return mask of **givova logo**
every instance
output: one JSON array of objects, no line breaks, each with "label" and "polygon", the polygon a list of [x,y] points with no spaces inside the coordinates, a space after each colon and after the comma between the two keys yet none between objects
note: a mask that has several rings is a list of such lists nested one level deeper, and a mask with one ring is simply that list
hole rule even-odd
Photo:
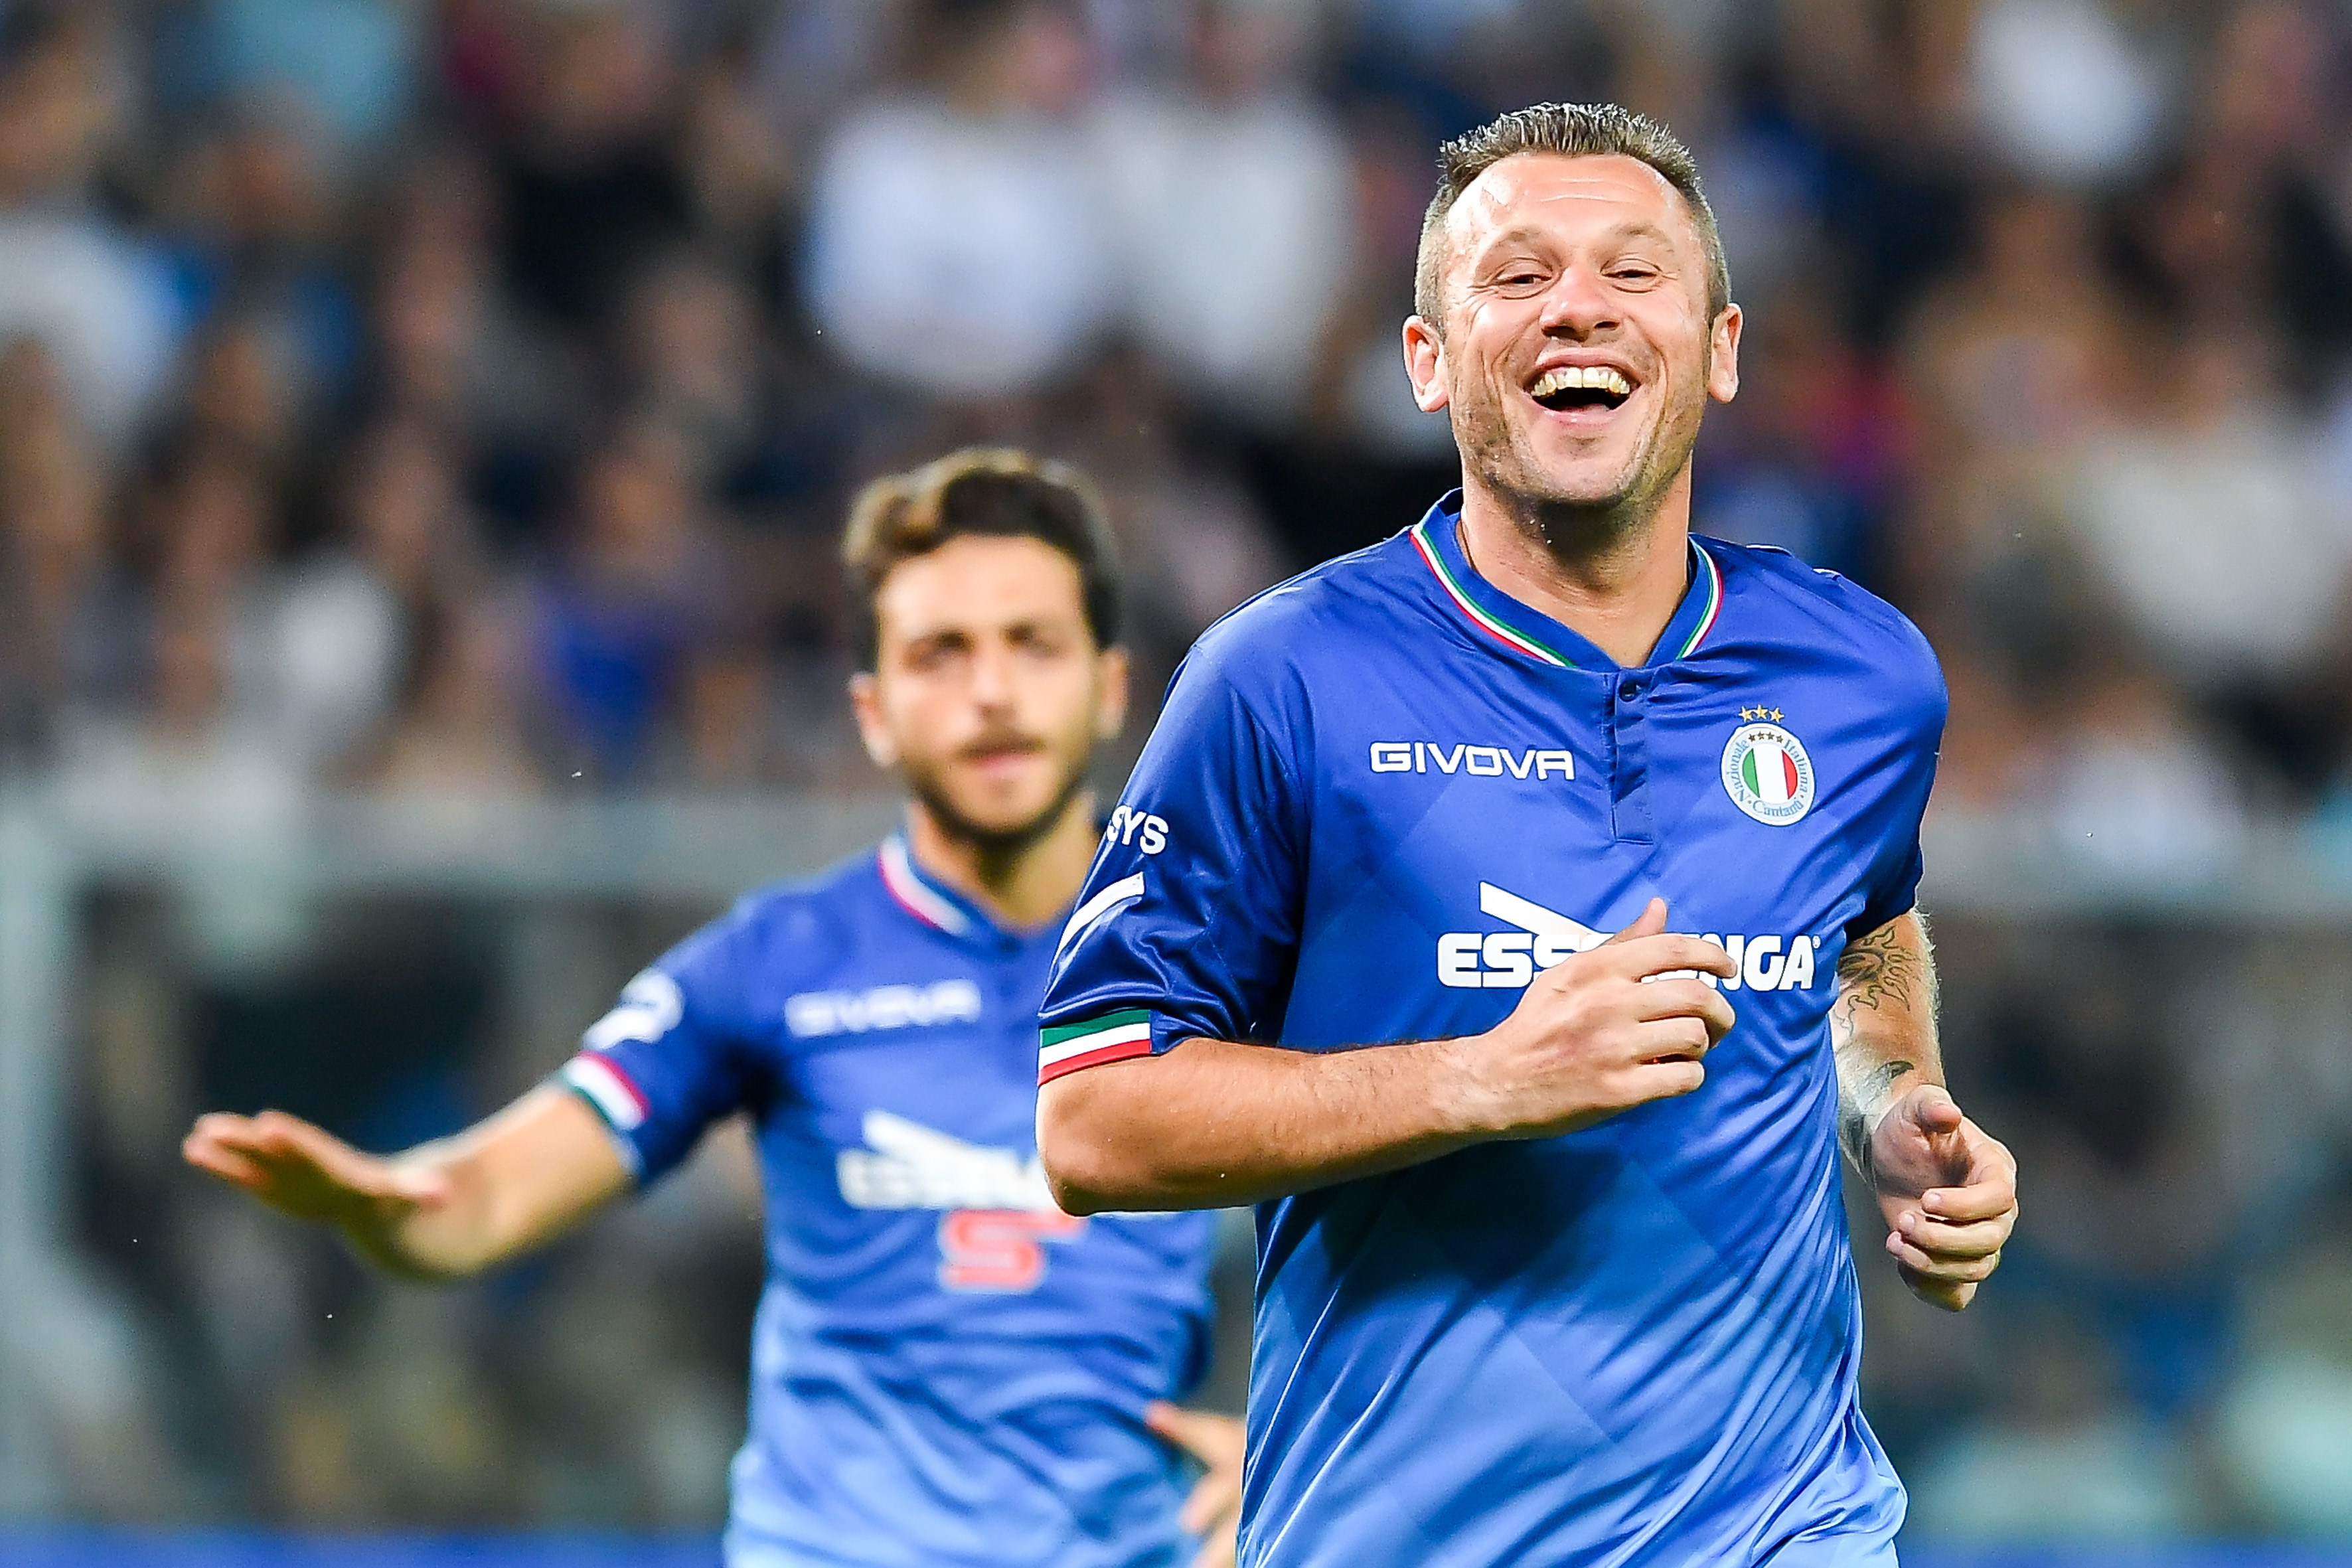
[{"label": "givova logo", "polygon": [[[1609,934],[1483,880],[1479,886],[1481,912],[1519,928],[1514,931],[1451,931],[1437,938],[1437,968],[1440,984],[1454,988],[1525,988],[1539,971],[1605,942]],[[1738,967],[1737,975],[1720,980],[1713,974],[1696,975],[1712,988],[1766,991],[1811,988],[1815,982],[1817,943],[1808,935],[1704,933],[1702,939],[1725,949]]]},{"label": "givova logo", "polygon": [[1563,749],[1509,748],[1457,742],[1447,747],[1433,741],[1372,742],[1370,747],[1370,763],[1372,773],[1465,773],[1471,776],[1543,780],[1555,776],[1572,781],[1575,775],[1573,754]]},{"label": "givova logo", "polygon": [[949,979],[924,984],[889,984],[860,992],[836,991],[804,993],[790,995],[785,1004],[786,1025],[793,1036],[803,1038],[977,1022],[983,1016],[982,996],[976,984],[967,979]]}]

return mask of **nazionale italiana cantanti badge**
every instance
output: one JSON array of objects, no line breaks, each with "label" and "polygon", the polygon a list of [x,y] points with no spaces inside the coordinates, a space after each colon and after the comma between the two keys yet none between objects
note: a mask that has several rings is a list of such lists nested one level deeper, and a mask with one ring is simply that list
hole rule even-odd
[{"label": "nazionale italiana cantanti badge", "polygon": [[1734,804],[1747,816],[1768,826],[1783,826],[1796,823],[1809,812],[1816,796],[1816,779],[1812,764],[1801,742],[1779,722],[1784,715],[1777,709],[1759,707],[1741,710],[1741,726],[1731,737],[1723,752],[1721,773],[1723,785]]}]

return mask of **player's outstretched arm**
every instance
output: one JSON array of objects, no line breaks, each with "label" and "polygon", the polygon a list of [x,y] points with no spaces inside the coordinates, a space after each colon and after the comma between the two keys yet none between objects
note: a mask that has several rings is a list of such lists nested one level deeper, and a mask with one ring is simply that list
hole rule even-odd
[{"label": "player's outstretched arm", "polygon": [[1701,1058],[1733,1025],[1731,1006],[1695,973],[1732,973],[1725,950],[1695,937],[1664,934],[1665,904],[1654,899],[1638,921],[1604,944],[1539,973],[1507,1020],[1484,1034],[1318,1054],[1194,1037],[1159,1056],[1115,1061],[1055,1079],[1040,1089],[1039,1150],[1058,1204],[1075,1215],[1114,1209],[1179,1209],[1249,1204],[1419,1163],[1479,1142],[1546,1136],[1591,1125],[1637,1105],[1693,1091],[1705,1080]]},{"label": "player's outstretched arm", "polygon": [[368,1155],[301,1119],[273,1110],[251,1117],[215,1113],[200,1118],[182,1145],[188,1163],[296,1218],[333,1226],[362,1257],[411,1279],[447,1279],[472,1274],[550,1240],[627,1189],[629,1175],[609,1133],[594,1113],[568,1090],[551,1085],[535,1089],[502,1111],[462,1133],[392,1156]]},{"label": "player's outstretched arm", "polygon": [[1839,1135],[1846,1154],[1875,1194],[1889,1231],[1885,1244],[1907,1285],[1919,1299],[1953,1311],[1968,1306],[1979,1283],[1992,1273],[2017,1219],[2016,1163],[2007,1149],[1963,1114],[1945,1088],[1936,1022],[1937,990],[1932,947],[1924,921],[1915,910],[1853,942],[1841,958],[1830,1022],[1840,1086]]}]

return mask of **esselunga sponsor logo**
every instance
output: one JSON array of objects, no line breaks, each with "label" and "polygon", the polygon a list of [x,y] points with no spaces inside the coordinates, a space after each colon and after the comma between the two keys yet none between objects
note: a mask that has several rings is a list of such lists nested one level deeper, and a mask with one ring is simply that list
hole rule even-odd
[{"label": "esselunga sponsor logo", "polygon": [[950,979],[927,984],[886,985],[861,991],[828,991],[796,994],[785,1000],[786,1025],[793,1036],[803,1038],[981,1021],[984,1010],[979,987],[969,979]]},{"label": "esselunga sponsor logo", "polygon": [[1376,773],[1406,773],[1486,777],[1508,777],[1520,780],[1575,779],[1573,754],[1565,749],[1517,748],[1458,742],[1444,743],[1429,741],[1371,742],[1370,748],[1370,770]]},{"label": "esselunga sponsor logo", "polygon": [[888,1111],[875,1110],[866,1112],[861,1126],[866,1147],[841,1149],[836,1154],[836,1175],[844,1201],[859,1209],[977,1209],[1056,1213],[1041,1163],[1034,1154],[975,1144]]},{"label": "esselunga sponsor logo", "polygon": [[[1518,927],[1517,931],[1446,932],[1437,939],[1436,960],[1439,983],[1453,988],[1524,989],[1538,972],[1606,942],[1607,933],[1487,882],[1480,883],[1480,912]],[[1695,974],[1712,988],[1764,991],[1811,989],[1815,985],[1818,942],[1806,934],[1694,933],[1724,949],[1738,967],[1738,974],[1718,980],[1714,974]]]}]

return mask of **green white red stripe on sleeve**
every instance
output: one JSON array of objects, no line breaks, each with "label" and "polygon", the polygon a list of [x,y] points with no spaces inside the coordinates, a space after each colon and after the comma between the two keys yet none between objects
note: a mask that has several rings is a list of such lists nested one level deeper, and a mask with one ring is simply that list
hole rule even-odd
[{"label": "green white red stripe on sleeve", "polygon": [[1040,1031],[1039,1081],[1041,1085],[1063,1075],[1108,1061],[1151,1054],[1150,1014],[1145,1009],[1128,1009],[1066,1025],[1048,1026]]},{"label": "green white red stripe on sleeve", "polygon": [[646,1120],[649,1103],[633,1080],[619,1068],[604,1057],[592,1052],[582,1052],[560,1068],[560,1076],[570,1087],[582,1095],[617,1132],[631,1132]]}]

